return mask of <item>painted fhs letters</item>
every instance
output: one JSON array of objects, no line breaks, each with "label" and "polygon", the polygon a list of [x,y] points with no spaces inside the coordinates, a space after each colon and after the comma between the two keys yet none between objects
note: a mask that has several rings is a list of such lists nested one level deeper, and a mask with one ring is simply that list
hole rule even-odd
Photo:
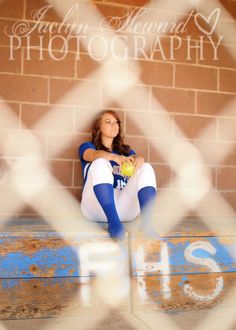
[{"label": "painted fhs letters", "polygon": [[[204,302],[216,299],[222,291],[224,287],[224,282],[221,269],[219,265],[211,256],[216,256],[217,250],[209,241],[194,241],[190,243],[185,241],[185,242],[175,244],[173,243],[161,242],[161,243],[153,254],[154,245],[152,245],[152,252],[142,244],[138,245],[135,254],[135,258],[134,273],[137,277],[138,285],[138,289],[141,301],[147,301],[147,289],[145,280],[150,280],[150,276],[157,277],[157,275],[160,279],[161,292],[162,296],[165,300],[170,300],[172,296],[171,280],[173,275],[196,274],[220,273],[219,276],[215,279],[215,289],[210,288],[208,294],[199,294],[196,287],[195,291],[189,283],[184,283],[183,288],[184,294],[195,300]],[[153,262],[153,255],[157,256],[159,253],[160,262]]]}]

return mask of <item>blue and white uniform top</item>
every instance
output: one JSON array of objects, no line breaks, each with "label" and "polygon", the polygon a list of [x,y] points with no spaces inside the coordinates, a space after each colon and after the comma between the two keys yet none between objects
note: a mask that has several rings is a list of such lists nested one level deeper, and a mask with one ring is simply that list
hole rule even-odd
[{"label": "blue and white uniform top", "polygon": [[[120,165],[114,161],[110,161],[113,171],[114,182],[113,187],[117,189],[121,190],[124,188],[128,181],[129,177],[125,176],[122,175],[120,169]],[[83,157],[84,152],[88,149],[92,149],[96,150],[96,149],[95,145],[91,142],[86,142],[82,144],[81,144],[79,148],[79,156],[81,161],[83,174],[84,180],[84,184],[85,184],[87,177],[88,171],[91,164],[91,162],[85,161]],[[135,151],[131,149],[129,154],[127,155],[129,156],[136,155]],[[115,151],[112,151],[113,154],[119,154]]]}]

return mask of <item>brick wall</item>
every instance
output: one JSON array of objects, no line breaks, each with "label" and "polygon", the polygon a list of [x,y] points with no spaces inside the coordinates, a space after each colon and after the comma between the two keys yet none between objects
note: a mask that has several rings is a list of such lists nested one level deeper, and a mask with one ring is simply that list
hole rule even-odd
[{"label": "brick wall", "polygon": [[[62,47],[70,30],[61,27],[60,34],[54,23],[61,24],[72,4],[66,1],[57,8],[59,1],[54,1],[54,6],[48,10],[42,20],[46,24],[36,25],[40,18],[35,16],[40,8],[49,4],[45,1],[19,0],[1,0],[0,5],[0,98],[0,182],[3,195],[11,196],[2,200],[1,216],[30,216],[38,214],[30,205],[14,208],[14,191],[10,177],[9,170],[19,158],[33,148],[35,143],[40,142],[41,157],[47,161],[57,181],[50,184],[51,192],[64,187],[79,200],[82,182],[80,163],[77,157],[77,147],[83,141],[89,139],[90,125],[95,113],[105,108],[117,110],[121,116],[127,141],[153,165],[158,175],[158,185],[161,192],[176,192],[176,164],[178,158],[184,159],[185,153],[180,144],[186,139],[200,148],[206,168],[210,169],[212,186],[211,190],[220,192],[234,209],[236,208],[236,151],[235,142],[236,120],[235,103],[236,87],[236,52],[235,33],[236,1],[221,0],[220,18],[217,22],[217,5],[211,2],[212,8],[204,8],[205,13],[199,4],[195,9],[182,7],[186,2],[170,2],[135,0],[131,1],[117,0],[93,1],[86,10],[81,0],[79,10],[72,13],[67,25],[77,21],[91,24],[87,32],[91,36],[98,33],[98,24],[90,19],[94,16],[100,22],[104,16],[116,30],[118,20],[110,19],[115,16],[122,21],[129,8],[129,17],[134,17],[141,7],[150,6],[147,12],[140,18],[141,23],[150,22],[187,22],[184,31],[167,31],[157,42],[157,35],[147,30],[127,33],[127,29],[116,32],[122,37],[127,37],[130,47],[129,60],[119,61],[130,74],[134,70],[139,79],[134,81],[134,85],[116,99],[108,93],[101,69],[102,61],[93,58],[84,44],[78,44],[74,38],[68,42],[66,52]],[[174,140],[180,143],[175,151],[178,155],[170,164],[165,156],[165,150],[169,151]],[[101,56],[94,43],[92,47],[97,59]],[[215,46],[220,39],[216,60],[212,41]],[[209,24],[216,24],[211,34]],[[21,30],[27,28],[29,32],[28,37]],[[10,38],[14,30],[18,38]],[[201,43],[202,53],[195,47]],[[47,195],[45,195],[45,209],[47,210]],[[165,125],[161,126],[162,120],[167,121]],[[143,39],[147,48],[142,47]],[[32,133],[26,136],[27,129]],[[205,18],[198,14],[204,12]],[[193,19],[197,12],[199,17]],[[134,35],[141,37],[135,40]],[[23,21],[27,26],[20,25]],[[135,48],[139,54],[134,54]]]}]

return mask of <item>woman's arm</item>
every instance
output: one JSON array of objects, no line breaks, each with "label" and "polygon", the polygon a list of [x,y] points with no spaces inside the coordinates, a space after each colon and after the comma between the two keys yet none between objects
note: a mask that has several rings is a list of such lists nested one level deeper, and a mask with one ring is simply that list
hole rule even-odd
[{"label": "woman's arm", "polygon": [[115,154],[101,150],[87,149],[86,149],[83,155],[83,158],[85,161],[92,162],[96,159],[99,158],[103,158],[109,161],[114,161],[118,163],[120,166],[123,162],[128,161],[133,162],[134,160],[135,159],[131,156],[128,157],[120,155]]}]

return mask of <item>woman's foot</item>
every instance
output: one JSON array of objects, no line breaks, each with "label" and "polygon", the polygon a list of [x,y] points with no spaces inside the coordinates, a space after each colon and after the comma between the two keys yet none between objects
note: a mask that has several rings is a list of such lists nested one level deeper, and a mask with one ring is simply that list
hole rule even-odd
[{"label": "woman's foot", "polygon": [[108,226],[108,230],[111,237],[116,239],[123,240],[125,236],[125,229],[122,223],[121,222],[117,222],[115,223],[109,224]]}]

